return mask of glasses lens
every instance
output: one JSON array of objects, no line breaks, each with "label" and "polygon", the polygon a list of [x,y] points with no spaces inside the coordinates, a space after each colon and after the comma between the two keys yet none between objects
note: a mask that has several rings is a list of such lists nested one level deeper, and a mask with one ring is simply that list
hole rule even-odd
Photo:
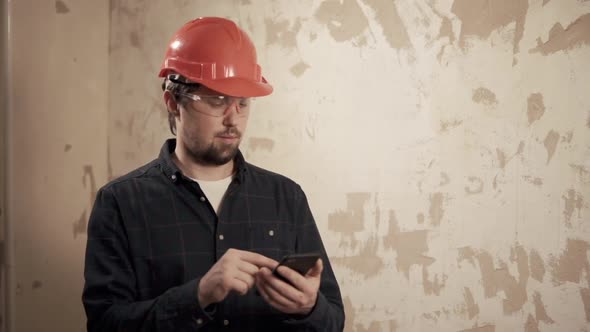
[{"label": "glasses lens", "polygon": [[240,98],[224,96],[200,96],[201,100],[205,103],[214,115],[219,116],[223,116],[228,107],[229,107],[235,103],[237,103],[239,107],[238,116],[245,116],[247,113],[251,103],[251,98]]},{"label": "glasses lens", "polygon": [[228,100],[230,98],[228,98],[224,96],[200,96],[201,100],[206,103],[209,107],[216,108],[225,108],[229,105]]},{"label": "glasses lens", "polygon": [[237,115],[240,116],[245,116],[248,112],[253,98],[241,98],[225,96],[220,95],[212,96],[193,95],[183,94],[198,103],[200,103],[205,106],[198,110],[200,112],[219,117],[224,116],[227,109],[236,102],[239,107]]}]

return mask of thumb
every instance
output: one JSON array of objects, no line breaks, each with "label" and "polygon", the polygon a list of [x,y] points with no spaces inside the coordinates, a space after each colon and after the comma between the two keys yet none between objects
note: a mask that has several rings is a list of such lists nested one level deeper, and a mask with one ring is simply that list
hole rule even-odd
[{"label": "thumb", "polygon": [[306,275],[306,276],[313,277],[320,277],[323,270],[323,262],[321,258],[317,260],[316,263],[313,268],[310,269]]}]

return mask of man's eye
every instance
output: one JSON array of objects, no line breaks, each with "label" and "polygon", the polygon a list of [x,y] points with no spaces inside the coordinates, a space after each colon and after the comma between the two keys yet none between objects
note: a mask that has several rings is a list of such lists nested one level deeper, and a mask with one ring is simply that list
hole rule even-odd
[{"label": "man's eye", "polygon": [[221,106],[225,105],[225,98],[224,98],[221,96],[215,96],[217,97],[212,97],[208,98],[208,103],[212,106],[218,107]]},{"label": "man's eye", "polygon": [[239,104],[241,108],[242,107],[246,107],[249,106],[250,103],[249,100],[245,99],[241,99]]}]

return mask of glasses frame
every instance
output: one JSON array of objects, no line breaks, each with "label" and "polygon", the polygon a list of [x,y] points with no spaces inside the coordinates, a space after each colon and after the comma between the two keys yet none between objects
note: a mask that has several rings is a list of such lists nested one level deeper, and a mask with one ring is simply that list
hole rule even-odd
[{"label": "glasses frame", "polygon": [[[207,110],[195,110],[202,113],[216,117],[222,117],[226,115],[227,111],[233,104],[237,102],[237,115],[241,117],[246,116],[249,112],[250,105],[253,99],[254,98],[248,97],[236,97],[221,95],[201,95],[197,94],[187,93],[178,92],[177,95],[185,97],[191,100],[196,102],[201,101],[207,106]],[[222,101],[222,104],[218,105],[209,101],[214,100]],[[246,105],[242,105],[241,100],[243,100],[246,99],[248,104]]]}]

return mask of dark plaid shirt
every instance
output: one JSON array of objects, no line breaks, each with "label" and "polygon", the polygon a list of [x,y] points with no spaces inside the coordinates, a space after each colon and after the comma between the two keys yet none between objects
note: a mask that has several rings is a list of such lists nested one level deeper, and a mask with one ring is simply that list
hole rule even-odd
[{"label": "dark plaid shirt", "polygon": [[[86,310],[88,331],[333,331],[342,331],[344,324],[344,314],[340,291],[303,191],[297,184],[285,177],[248,164],[240,153],[236,158],[237,171],[228,189],[217,215],[197,183],[184,176],[170,158],[177,142],[173,138],[164,144],[158,159],[106,185],[99,190],[89,222],[84,276],[85,284],[82,299]],[[324,267],[318,300],[311,314],[305,317],[296,317],[283,314],[269,305],[253,290],[243,296],[232,292],[223,302],[201,309],[197,296],[199,280],[229,248],[253,251],[277,260],[286,254],[318,251],[322,253]]]}]

